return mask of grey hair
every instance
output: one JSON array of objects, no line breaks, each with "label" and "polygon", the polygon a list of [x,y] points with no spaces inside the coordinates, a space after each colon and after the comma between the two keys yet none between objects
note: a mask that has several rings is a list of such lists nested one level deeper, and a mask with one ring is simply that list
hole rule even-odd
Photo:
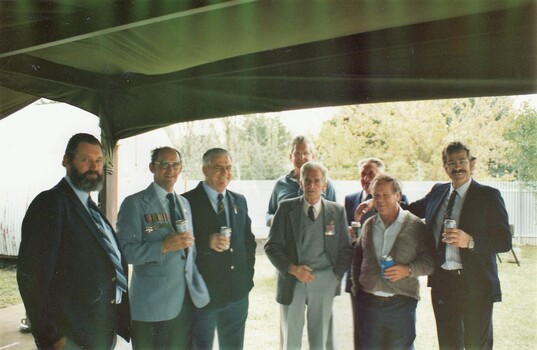
[{"label": "grey hair", "polygon": [[368,164],[375,164],[380,171],[384,171],[385,164],[384,163],[381,159],[373,157],[370,157],[362,159],[358,162],[358,168],[360,169],[364,166]]},{"label": "grey hair", "polygon": [[324,183],[326,184],[327,183],[328,175],[328,171],[326,167],[321,163],[317,161],[309,161],[302,165],[300,169],[300,181],[303,181],[304,177],[306,173],[312,170],[320,170],[322,174],[322,178]]},{"label": "grey hair", "polygon": [[398,193],[401,194],[402,192],[402,185],[401,181],[394,177],[387,174],[378,174],[372,181],[370,186],[371,190],[371,192],[374,192],[374,190],[377,184],[389,183],[392,187],[392,192],[396,194]]},{"label": "grey hair", "polygon": [[202,159],[203,166],[207,168],[211,166],[212,159],[219,156],[226,156],[230,158],[232,160],[231,154],[226,150],[222,148],[211,148],[203,154]]}]

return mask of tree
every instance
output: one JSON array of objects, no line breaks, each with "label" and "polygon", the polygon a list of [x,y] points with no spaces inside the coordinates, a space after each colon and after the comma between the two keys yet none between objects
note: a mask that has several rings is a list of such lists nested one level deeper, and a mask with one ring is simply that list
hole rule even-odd
[{"label": "tree", "polygon": [[201,161],[203,153],[212,147],[219,147],[227,149],[233,155],[234,171],[234,179],[253,180],[274,179],[284,173],[288,162],[288,146],[291,138],[290,134],[277,116],[267,116],[262,114],[247,116],[237,116],[212,120],[205,120],[180,123],[167,127],[166,131],[173,145],[181,151],[183,158],[183,179],[203,179],[201,168]]},{"label": "tree", "polygon": [[384,103],[341,107],[340,112],[332,119],[324,123],[317,142],[319,156],[330,170],[333,179],[357,179],[357,163],[360,158],[374,156],[383,159],[387,165],[387,171],[404,180],[434,180],[447,179],[442,166],[441,151],[449,141],[459,140],[469,145],[474,155],[478,156],[480,166],[476,170],[476,177],[481,178],[511,178],[513,174],[509,171],[507,152],[510,144],[501,137],[514,116],[513,99],[508,97],[486,97],[461,99]]},{"label": "tree", "polygon": [[512,125],[507,131],[505,135],[507,140],[511,141],[512,145],[510,155],[511,164],[515,170],[518,179],[525,182],[530,188],[537,189],[537,111],[535,107],[531,107],[528,103],[524,103],[521,108],[520,112],[516,117]]}]

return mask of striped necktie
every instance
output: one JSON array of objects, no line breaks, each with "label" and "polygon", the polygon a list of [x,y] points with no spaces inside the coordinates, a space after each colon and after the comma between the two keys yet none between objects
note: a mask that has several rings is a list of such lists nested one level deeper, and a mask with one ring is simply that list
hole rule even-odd
[{"label": "striped necktie", "polygon": [[117,285],[123,292],[127,292],[127,277],[125,273],[121,264],[121,259],[119,254],[119,250],[115,249],[115,248],[111,241],[106,232],[111,232],[111,230],[105,228],[106,223],[105,223],[97,206],[90,197],[88,203],[91,215],[101,234],[99,236],[114,266],[116,274],[117,281]]},{"label": "striped necktie", "polygon": [[227,226],[227,220],[226,215],[224,201],[223,203],[224,198],[223,194],[219,193],[217,197],[217,213],[221,226]]},{"label": "striped necktie", "polygon": [[[452,213],[455,201],[457,194],[458,194],[456,190],[453,190],[450,196],[448,201],[448,205],[444,216],[444,219],[452,219]],[[439,239],[438,248],[437,248],[441,263],[442,264],[445,262],[446,258],[446,243],[442,241],[442,235],[443,234],[441,233]],[[441,230],[441,232],[444,230],[442,225]]]}]

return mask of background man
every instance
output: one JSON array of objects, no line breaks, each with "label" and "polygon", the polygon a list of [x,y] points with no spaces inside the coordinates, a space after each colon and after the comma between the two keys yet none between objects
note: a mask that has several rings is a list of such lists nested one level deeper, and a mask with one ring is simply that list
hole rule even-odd
[{"label": "background man", "polygon": [[282,201],[275,215],[265,247],[266,254],[278,271],[277,292],[276,300],[281,304],[281,347],[285,349],[300,349],[304,322],[304,312],[307,306],[308,337],[310,349],[326,349],[332,310],[333,299],[340,289],[340,280],[350,263],[352,250],[348,233],[344,208],[339,204],[323,199],[321,195],[327,185],[327,170],[322,164],[313,161],[305,164],[301,167],[300,180],[301,186],[304,192],[303,196]]},{"label": "background man", "polygon": [[[372,199],[372,195],[370,189],[371,182],[376,176],[384,172],[385,165],[383,161],[377,158],[370,157],[372,158],[364,158],[358,162],[358,168],[360,176],[360,183],[363,190],[347,195],[344,203],[347,216],[347,220],[349,227],[354,219],[354,213],[359,204],[367,200]],[[354,294],[352,292],[352,280],[349,269],[347,274],[345,290],[350,295],[354,324],[354,345],[355,349],[361,349],[357,322],[357,314]],[[376,215],[375,210],[371,210],[367,214],[363,215],[359,221],[362,226],[369,217]],[[407,197],[403,194],[401,194],[401,201],[408,203]],[[352,238],[354,234],[351,228],[350,233]]]},{"label": "background man", "polygon": [[[194,189],[184,195],[191,202],[196,246],[198,250],[197,264],[208,286],[211,302],[204,308],[196,311],[192,342],[192,349],[212,349],[215,329],[217,329],[219,344],[219,349],[243,349],[245,326],[248,313],[249,302],[248,295],[253,286],[256,243],[253,235],[245,197],[227,189],[232,177],[232,158],[228,151],[220,148],[213,148],[204,153],[202,170],[206,178]],[[231,228],[231,236],[227,237],[220,233],[222,225]]]},{"label": "background man", "polygon": [[21,295],[32,325],[31,330],[38,348],[61,349],[113,349],[116,342],[116,332],[128,341],[130,321],[126,274],[128,267],[122,256],[112,227],[90,198],[90,192],[101,190],[103,180],[103,156],[101,143],[92,135],[81,133],[73,136],[67,144],[62,164],[66,169],[66,175],[55,187],[38,195],[31,203],[22,224],[22,239],[19,252],[17,278]]},{"label": "background man", "polygon": [[[431,288],[431,293],[436,322],[439,345],[441,349],[491,349],[493,344],[492,315],[493,303],[501,301],[501,291],[496,262],[496,253],[509,251],[511,247],[511,234],[504,202],[499,190],[477,183],[471,176],[475,166],[475,159],[471,154],[469,148],[460,142],[451,142],[442,152],[442,158],[446,174],[450,177],[451,183],[436,184],[425,197],[409,205],[409,210],[418,217],[425,218],[429,234],[435,238],[437,267],[435,273],[429,277],[428,284]],[[457,228],[444,231],[442,222],[447,218],[455,219]],[[363,209],[367,205],[357,207],[356,218]]]},{"label": "background man", "polygon": [[[299,182],[300,168],[305,163],[315,159],[313,142],[304,136],[296,136],[293,140],[291,150],[289,157],[293,165],[293,170],[289,173],[277,179],[270,198],[268,210],[266,217],[266,223],[269,228],[279,204],[283,199],[295,198],[304,194]],[[324,198],[330,201],[336,201],[336,197],[335,190],[330,180],[327,178],[327,185],[322,194]]]},{"label": "background man", "polygon": [[[135,349],[183,349],[188,347],[195,307],[204,307],[209,301],[209,295],[205,284],[195,264],[196,250],[193,244],[191,211],[188,201],[174,192],[174,186],[182,169],[181,155],[175,148],[163,147],[152,151],[149,167],[155,181],[144,190],[125,198],[120,208],[117,225],[119,237],[127,259],[133,267],[130,295],[132,314],[133,345]],[[186,228],[176,224],[176,220],[187,219]]]},{"label": "background man", "polygon": [[[401,184],[398,180],[388,175],[381,174],[374,178],[370,188],[373,195],[373,202],[378,214],[367,220],[356,243],[353,265],[353,284],[356,297],[356,313],[361,345],[364,349],[412,349],[416,333],[415,327],[417,302],[419,298],[419,285],[418,276],[431,274],[434,270],[434,262],[431,252],[431,244],[424,225],[419,218],[400,208]],[[382,272],[380,265],[384,256],[391,256],[396,264]]]}]

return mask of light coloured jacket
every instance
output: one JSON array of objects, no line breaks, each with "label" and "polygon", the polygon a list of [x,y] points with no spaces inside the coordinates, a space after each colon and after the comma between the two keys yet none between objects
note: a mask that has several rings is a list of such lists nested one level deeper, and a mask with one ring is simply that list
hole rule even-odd
[{"label": "light coloured jacket", "polygon": [[[181,312],[185,293],[187,287],[195,307],[201,308],[209,303],[209,294],[205,283],[195,264],[196,250],[194,246],[190,247],[186,258],[183,250],[162,254],[161,249],[164,238],[174,231],[167,214],[169,210],[163,206],[157,196],[152,184],[146,189],[124,199],[119,211],[117,225],[117,231],[122,248],[128,262],[132,267],[132,272],[129,293],[132,319],[137,321],[154,322],[169,320],[175,318]],[[188,202],[183,196],[178,196],[184,216],[188,222],[189,231],[193,233],[191,210]]]}]

